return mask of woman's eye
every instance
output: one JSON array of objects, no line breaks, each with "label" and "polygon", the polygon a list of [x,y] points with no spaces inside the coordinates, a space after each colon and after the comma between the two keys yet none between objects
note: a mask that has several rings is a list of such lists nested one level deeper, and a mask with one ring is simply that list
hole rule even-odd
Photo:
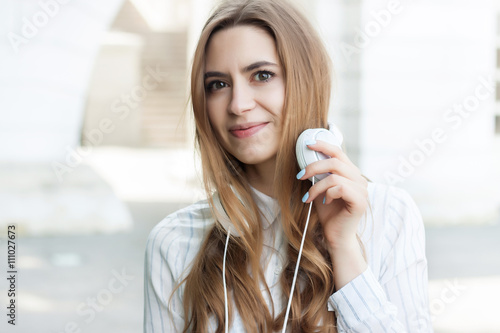
[{"label": "woman's eye", "polygon": [[215,91],[226,87],[227,86],[226,83],[225,83],[221,81],[213,81],[208,84],[207,83],[206,90],[209,91]]},{"label": "woman's eye", "polygon": [[266,81],[270,80],[273,76],[274,75],[272,72],[266,71],[261,71],[254,75],[254,79],[257,81]]}]

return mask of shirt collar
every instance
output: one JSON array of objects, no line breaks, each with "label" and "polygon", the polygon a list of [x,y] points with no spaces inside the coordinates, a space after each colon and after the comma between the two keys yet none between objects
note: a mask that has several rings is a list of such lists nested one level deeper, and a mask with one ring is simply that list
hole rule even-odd
[{"label": "shirt collar", "polygon": [[259,208],[261,216],[263,228],[266,229],[270,227],[276,219],[280,212],[280,208],[277,200],[259,191],[252,187],[251,188],[252,192],[252,196],[256,203]]}]

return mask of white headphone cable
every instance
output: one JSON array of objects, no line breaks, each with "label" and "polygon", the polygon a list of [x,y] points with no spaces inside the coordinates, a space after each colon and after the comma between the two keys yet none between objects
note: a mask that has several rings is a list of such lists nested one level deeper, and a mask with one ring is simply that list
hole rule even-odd
[{"label": "white headphone cable", "polygon": [[[299,267],[304,243],[308,227],[313,202],[311,200],[309,208],[308,214],[300,246],[295,270],[291,288],[290,295],[288,303],[283,326],[282,333],[285,333],[292,301]],[[229,241],[230,237],[230,231],[228,228],[224,252],[223,261],[223,284],[224,290],[225,312],[225,333],[229,333],[228,302],[227,289],[225,272],[227,251]],[[314,186],[314,177],[312,183]]]},{"label": "white headphone cable", "polygon": [[[293,279],[291,287],[290,295],[288,303],[286,312],[283,326],[282,333],[285,333],[292,301],[293,297],[294,290],[299,267],[304,243],[309,222],[312,207],[313,201],[311,201],[309,207],[308,214],[300,246],[295,270]],[[314,186],[314,178],[313,176],[312,183]]]},{"label": "white headphone cable", "polygon": [[229,332],[228,327],[229,322],[228,313],[228,301],[227,290],[225,273],[226,261],[227,250],[230,237],[230,231],[228,228],[227,233],[227,235],[224,252],[223,263],[223,284],[224,290],[225,310],[225,332],[227,333]]}]

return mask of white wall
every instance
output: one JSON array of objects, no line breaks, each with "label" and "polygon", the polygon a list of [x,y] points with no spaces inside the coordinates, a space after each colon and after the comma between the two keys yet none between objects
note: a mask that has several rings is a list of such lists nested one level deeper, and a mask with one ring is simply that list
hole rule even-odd
[{"label": "white wall", "polygon": [[73,148],[79,145],[83,114],[86,101],[88,84],[95,56],[98,50],[100,34],[108,28],[123,0],[97,1],[70,1],[66,0],[40,1],[11,1],[2,3],[2,22],[8,23],[0,25],[0,34],[8,37],[0,39],[0,63],[4,64],[0,78],[1,89],[0,94],[0,143],[0,161],[29,161],[46,162],[66,159],[68,147]]},{"label": "white wall", "polygon": [[[500,204],[500,181],[493,162],[500,154],[494,147],[494,91],[496,14],[491,0],[473,1],[387,1],[367,0],[362,2],[356,1],[343,5],[329,5],[330,10],[340,10],[342,14],[327,15],[328,1],[318,1],[324,30],[329,31],[339,82],[333,115],[339,115],[339,122],[348,140],[358,141],[360,151],[351,150],[362,171],[374,181],[390,183],[407,189],[417,201],[427,223],[447,224],[460,223],[483,223],[491,221],[498,216]],[[461,104],[464,111],[457,111]]]},{"label": "white wall", "polygon": [[[82,163],[85,156],[79,146],[90,76],[100,44],[100,37],[109,27],[124,0],[110,0],[103,2],[96,0],[61,0],[31,1],[4,1],[0,3],[0,35],[8,37],[0,39],[0,135],[0,196],[3,207],[0,211],[0,225],[17,224],[21,233],[36,235],[101,232],[111,232],[131,228],[132,218],[123,203],[117,199],[112,190],[93,169]],[[107,131],[112,123],[101,126]],[[92,150],[86,148],[86,155]]]}]

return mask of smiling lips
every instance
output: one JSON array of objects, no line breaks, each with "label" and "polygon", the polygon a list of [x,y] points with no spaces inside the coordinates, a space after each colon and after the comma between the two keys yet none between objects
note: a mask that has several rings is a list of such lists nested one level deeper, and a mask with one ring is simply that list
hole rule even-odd
[{"label": "smiling lips", "polygon": [[258,122],[254,123],[250,123],[239,125],[234,126],[229,129],[230,133],[237,138],[246,138],[252,136],[263,128],[269,123],[267,122]]}]

